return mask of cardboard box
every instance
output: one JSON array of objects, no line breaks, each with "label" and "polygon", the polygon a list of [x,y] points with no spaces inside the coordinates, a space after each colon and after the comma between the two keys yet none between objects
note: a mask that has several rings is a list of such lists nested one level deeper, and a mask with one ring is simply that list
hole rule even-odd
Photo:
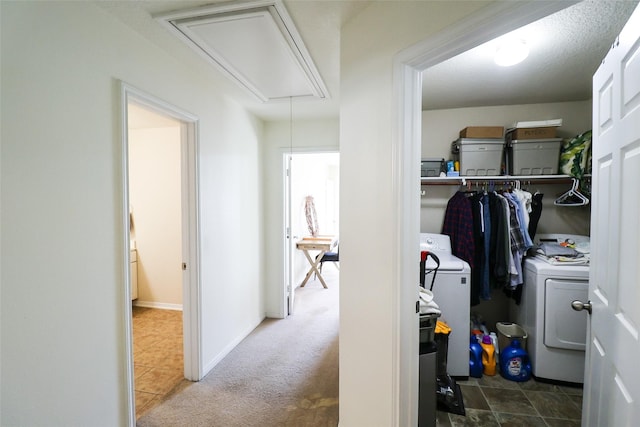
[{"label": "cardboard box", "polygon": [[507,140],[514,140],[537,139],[547,139],[556,137],[556,133],[557,127],[537,127],[533,128],[518,128],[507,131]]},{"label": "cardboard box", "polygon": [[461,130],[459,134],[460,138],[485,138],[489,139],[498,138],[503,138],[504,134],[504,128],[497,126],[471,126],[465,128]]}]

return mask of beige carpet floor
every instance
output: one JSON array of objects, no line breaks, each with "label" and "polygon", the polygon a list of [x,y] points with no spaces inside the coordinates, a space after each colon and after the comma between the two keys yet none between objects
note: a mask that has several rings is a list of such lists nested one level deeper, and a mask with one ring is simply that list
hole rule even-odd
[{"label": "beige carpet floor", "polygon": [[338,272],[334,265],[327,264],[323,275],[330,289],[324,289],[318,280],[312,280],[303,288],[297,288],[294,314],[283,320],[266,319],[201,381],[196,383],[185,382],[167,399],[139,419],[137,426],[162,426],[253,427],[304,427],[337,426],[338,418]]}]

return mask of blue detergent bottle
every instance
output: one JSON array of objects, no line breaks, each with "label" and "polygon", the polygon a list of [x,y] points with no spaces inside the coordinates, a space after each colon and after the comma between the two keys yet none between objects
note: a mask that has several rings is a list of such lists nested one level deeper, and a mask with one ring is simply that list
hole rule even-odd
[{"label": "blue detergent bottle", "polygon": [[472,377],[481,378],[483,373],[482,352],[483,352],[482,347],[475,336],[471,336],[470,341],[470,348],[469,371],[469,375]]},{"label": "blue detergent bottle", "polygon": [[519,339],[513,339],[510,345],[505,348],[500,354],[500,370],[503,377],[511,381],[522,382],[529,380],[531,376],[531,366],[528,354],[521,346]]}]

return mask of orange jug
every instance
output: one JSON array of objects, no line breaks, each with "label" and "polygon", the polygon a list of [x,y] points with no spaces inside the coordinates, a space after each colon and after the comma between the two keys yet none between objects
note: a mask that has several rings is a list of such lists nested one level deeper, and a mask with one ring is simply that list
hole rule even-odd
[{"label": "orange jug", "polygon": [[496,367],[495,348],[491,339],[490,335],[484,335],[482,341],[481,345],[483,350],[482,354],[483,372],[485,375],[492,376],[496,374]]}]

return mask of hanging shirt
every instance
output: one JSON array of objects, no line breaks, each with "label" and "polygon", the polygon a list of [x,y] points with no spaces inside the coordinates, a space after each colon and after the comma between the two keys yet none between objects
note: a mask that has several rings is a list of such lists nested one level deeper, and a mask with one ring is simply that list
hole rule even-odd
[{"label": "hanging shirt", "polygon": [[530,215],[530,221],[528,229],[530,237],[534,240],[537,231],[537,227],[539,219],[540,219],[543,207],[542,198],[543,200],[543,193],[536,192],[532,198],[532,211]]},{"label": "hanging shirt", "polygon": [[505,214],[505,208],[506,200],[501,196],[494,192],[489,192],[489,204],[491,223],[490,252],[489,250],[490,273],[490,280],[493,288],[501,288],[508,282],[509,274],[509,260],[510,256],[509,239],[508,219]]},{"label": "hanging shirt", "polygon": [[528,230],[529,222],[529,214],[527,206],[527,201],[531,202],[530,201],[532,196],[531,193],[521,190],[514,190],[512,194],[514,200],[518,203],[519,207],[518,214],[518,218],[520,225],[520,229],[524,238],[526,250],[530,249],[533,245],[533,242]]},{"label": "hanging shirt", "polygon": [[484,224],[483,235],[483,263],[481,271],[481,275],[482,281],[480,289],[480,298],[486,300],[491,300],[490,273],[490,262],[491,240],[491,217],[489,201],[489,195],[485,193],[482,198],[483,226]]},{"label": "hanging shirt", "polygon": [[458,191],[448,202],[447,206],[442,230],[442,234],[450,235],[451,240],[452,250],[452,254],[472,265],[474,265],[474,254],[475,244],[473,226],[473,218],[471,202],[463,192]]},{"label": "hanging shirt", "polygon": [[510,251],[511,255],[510,262],[510,276],[509,285],[513,288],[522,282],[522,260],[527,248],[518,217],[520,207],[512,193],[505,193],[504,196],[507,201],[509,209],[510,237]]},{"label": "hanging shirt", "polygon": [[474,260],[471,266],[471,282],[470,305],[473,306],[479,304],[483,279],[482,278],[484,262],[484,220],[482,200],[483,194],[475,191],[467,196],[470,201],[473,219],[473,227],[475,247],[474,248]]}]

